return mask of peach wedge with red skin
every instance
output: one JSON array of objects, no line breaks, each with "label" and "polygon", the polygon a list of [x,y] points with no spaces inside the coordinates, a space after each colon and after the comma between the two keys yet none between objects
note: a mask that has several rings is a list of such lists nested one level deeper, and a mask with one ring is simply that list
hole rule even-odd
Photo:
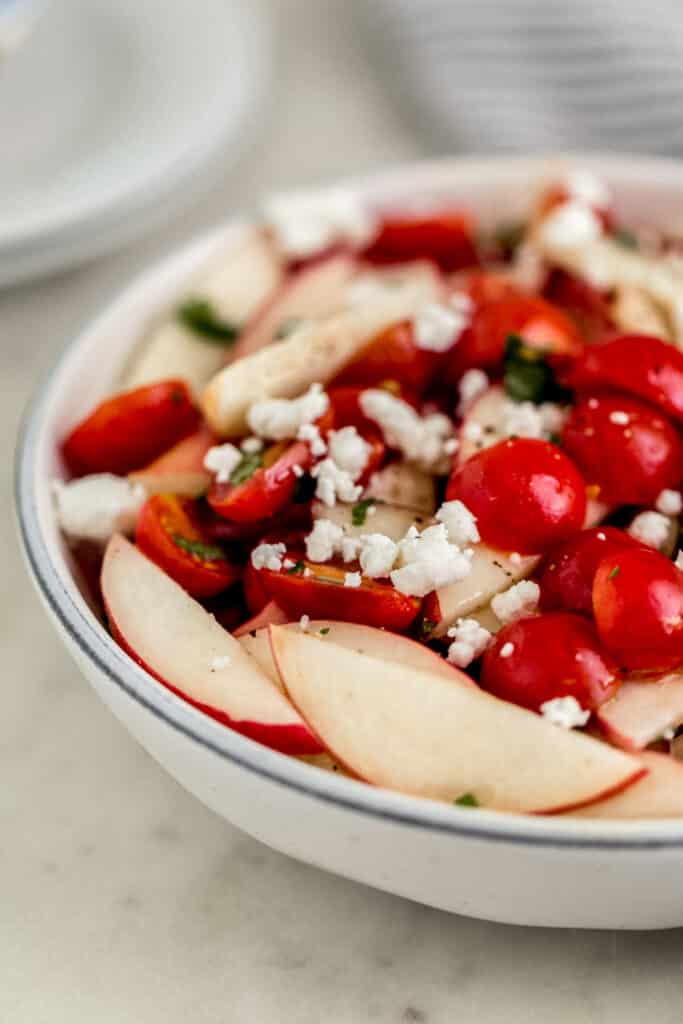
[{"label": "peach wedge with red skin", "polygon": [[402,664],[392,664],[389,672],[385,661],[330,643],[326,638],[272,626],[269,630],[275,662],[289,698],[335,758],[355,775],[374,785],[425,798],[452,802],[465,793],[472,793],[483,807],[516,812],[546,814],[582,806],[615,793],[641,778],[646,771],[638,760],[587,736],[559,729],[535,714],[496,699],[484,693]]},{"label": "peach wedge with red skin", "polygon": [[624,682],[615,696],[599,708],[596,715],[598,723],[610,741],[625,750],[636,751],[643,749],[663,736],[668,730],[675,729],[683,722],[683,672],[678,671],[653,679],[632,679]]},{"label": "peach wedge with red skin", "polygon": [[235,639],[199,604],[125,538],[115,534],[106,548],[101,578],[103,598],[114,636],[127,653],[151,675],[191,704],[219,722],[276,750],[292,754],[315,754],[323,749],[295,709]]},{"label": "peach wedge with red skin", "polygon": [[572,816],[588,819],[633,820],[676,818],[683,818],[683,762],[666,754],[644,751],[640,758],[647,771],[647,775],[632,786],[603,800],[572,812]]}]

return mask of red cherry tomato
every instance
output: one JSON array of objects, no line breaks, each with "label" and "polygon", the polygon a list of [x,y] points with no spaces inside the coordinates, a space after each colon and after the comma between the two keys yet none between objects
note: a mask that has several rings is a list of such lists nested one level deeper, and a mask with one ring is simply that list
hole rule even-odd
[{"label": "red cherry tomato", "polygon": [[254,616],[260,613],[271,600],[268,593],[265,588],[262,575],[263,570],[256,571],[250,560],[247,563],[242,580],[245,603],[250,614]]},{"label": "red cherry tomato", "polygon": [[592,617],[593,611],[592,593],[595,574],[602,558],[620,552],[626,547],[642,547],[640,543],[623,530],[608,526],[584,529],[553,550],[545,559],[538,580],[541,589],[540,606],[544,611],[563,610],[579,613]]},{"label": "red cherry tomato", "polygon": [[199,423],[199,414],[193,405],[190,391],[183,380],[169,380],[122,393],[104,401],[87,417],[76,426],[63,442],[63,455],[73,475],[107,472],[121,475],[143,467],[195,430]]},{"label": "red cherry tomato", "polygon": [[289,446],[285,441],[272,446],[264,453],[261,466],[247,479],[240,483],[213,483],[207,496],[208,503],[218,515],[237,523],[253,523],[275,516],[285,508],[292,500],[300,473],[297,468],[305,471],[309,468],[312,459],[309,445],[304,442],[295,442]]},{"label": "red cherry tomato", "polygon": [[575,461],[589,486],[598,485],[600,500],[610,505],[628,504],[643,505],[653,504],[661,490],[678,486],[683,478],[683,441],[673,424],[653,407],[628,396],[602,394],[580,399],[573,408],[562,432],[562,447]]},{"label": "red cherry tomato", "polygon": [[[360,397],[367,388],[363,386],[347,386],[339,387],[335,386],[328,391],[330,406],[333,411],[335,428],[340,428],[346,426],[355,426],[365,438],[374,433],[380,436],[379,427],[375,421],[365,416],[360,406]],[[419,404],[415,395],[401,386],[396,379],[382,382],[380,388],[407,402],[415,408]]]},{"label": "red cherry tomato", "polygon": [[453,271],[476,265],[478,261],[475,239],[475,228],[469,213],[455,209],[445,209],[422,215],[388,215],[382,219],[377,234],[363,253],[363,257],[370,262],[382,264],[422,259],[432,260],[446,271]]},{"label": "red cherry tomato", "polygon": [[618,668],[609,654],[602,649],[594,626],[583,617],[565,612],[551,612],[537,616],[516,620],[503,628],[484,655],[480,680],[482,687],[498,697],[538,712],[544,702],[557,698],[573,696],[584,709],[594,710],[614,695],[619,685]]},{"label": "red cherry tomato", "polygon": [[585,483],[571,460],[554,445],[535,439],[518,438],[504,441],[473,455],[451,475],[446,492],[447,500],[460,499],[477,518],[478,529],[483,540],[497,548],[527,554],[542,553],[580,530],[584,522],[586,507]]},{"label": "red cherry tomato", "polygon": [[626,670],[667,671],[683,663],[683,573],[670,561],[656,551],[644,547],[616,552],[600,561],[593,585],[593,604],[596,623],[602,642]]},{"label": "red cherry tomato", "polygon": [[208,598],[224,590],[235,582],[241,574],[240,568],[229,561],[220,548],[201,529],[195,501],[172,495],[155,495],[143,505],[138,517],[135,539],[138,547],[191,595],[198,598]]},{"label": "red cherry tomato", "polygon": [[415,341],[413,327],[411,321],[402,321],[389,327],[373,338],[334,380],[333,386],[352,386],[375,387],[387,381],[395,381],[417,392],[423,392],[445,360],[442,354],[419,348]]},{"label": "red cherry tomato", "polygon": [[509,285],[503,297],[478,303],[474,297],[475,308],[471,321],[450,353],[449,366],[449,380],[457,380],[464,370],[473,367],[492,369],[502,364],[507,339],[511,335],[518,335],[531,347],[566,356],[578,356],[582,350],[583,344],[576,328],[566,314],[542,298],[514,290]]},{"label": "red cherry tomato", "polygon": [[617,391],[629,393],[659,407],[663,412],[679,422],[683,422],[683,352],[658,338],[644,335],[622,335],[603,344],[587,347],[579,358],[566,364],[559,362],[557,368],[561,383],[572,390],[584,393],[598,391]]},{"label": "red cherry tomato", "polygon": [[568,315],[574,323],[585,340],[592,342],[603,338],[616,328],[610,312],[606,296],[587,281],[561,269],[554,269],[549,273],[542,290],[543,297]]},{"label": "red cherry tomato", "polygon": [[[399,632],[406,630],[419,614],[421,603],[419,599],[404,595],[388,584],[363,577],[360,587],[344,587],[345,574],[354,568],[309,562],[301,552],[293,551],[287,555],[297,566],[296,571],[283,569],[278,572],[266,569],[254,570],[268,598],[273,600],[294,620],[305,614],[313,618],[330,618],[358,623]],[[304,570],[308,570],[309,575],[304,575]]]}]

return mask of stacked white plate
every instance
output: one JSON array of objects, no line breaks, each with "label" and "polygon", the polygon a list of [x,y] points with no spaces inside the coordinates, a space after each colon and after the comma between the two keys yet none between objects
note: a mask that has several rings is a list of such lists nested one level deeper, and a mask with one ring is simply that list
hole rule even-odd
[{"label": "stacked white plate", "polygon": [[236,160],[257,120],[256,113],[265,93],[271,61],[271,36],[259,3],[227,0],[58,0],[50,4],[23,45],[7,56],[0,67],[0,285],[77,263],[131,239],[165,216],[195,194],[200,171],[225,173]]}]

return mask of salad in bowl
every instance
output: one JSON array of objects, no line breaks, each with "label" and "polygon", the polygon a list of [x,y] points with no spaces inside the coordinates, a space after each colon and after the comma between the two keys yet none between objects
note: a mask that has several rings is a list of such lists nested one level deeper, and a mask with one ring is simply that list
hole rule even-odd
[{"label": "salad in bowl", "polygon": [[422,202],[384,208],[343,189],[275,197],[234,248],[190,282],[170,314],[149,328],[111,395],[66,429],[60,441],[64,473],[52,486],[57,518],[88,596],[120,647],[158,681],[211,719],[278,752],[385,789],[472,809],[619,819],[683,817],[683,561],[678,545],[683,479],[683,273],[676,239],[646,226],[621,222],[606,186],[591,173],[576,170],[547,183],[520,219],[482,228],[466,207]]}]

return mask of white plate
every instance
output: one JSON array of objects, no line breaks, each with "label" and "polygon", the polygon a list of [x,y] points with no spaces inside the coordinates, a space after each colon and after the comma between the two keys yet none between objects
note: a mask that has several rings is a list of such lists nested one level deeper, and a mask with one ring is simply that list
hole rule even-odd
[{"label": "white plate", "polygon": [[0,283],[4,284],[83,260],[131,238],[161,216],[173,194],[175,207],[194,193],[199,169],[221,156],[221,173],[234,161],[246,132],[253,129],[270,65],[270,37],[259,3],[242,4],[229,0],[63,0],[50,6],[23,47],[5,61],[0,69],[0,137],[3,141],[0,169]]}]

